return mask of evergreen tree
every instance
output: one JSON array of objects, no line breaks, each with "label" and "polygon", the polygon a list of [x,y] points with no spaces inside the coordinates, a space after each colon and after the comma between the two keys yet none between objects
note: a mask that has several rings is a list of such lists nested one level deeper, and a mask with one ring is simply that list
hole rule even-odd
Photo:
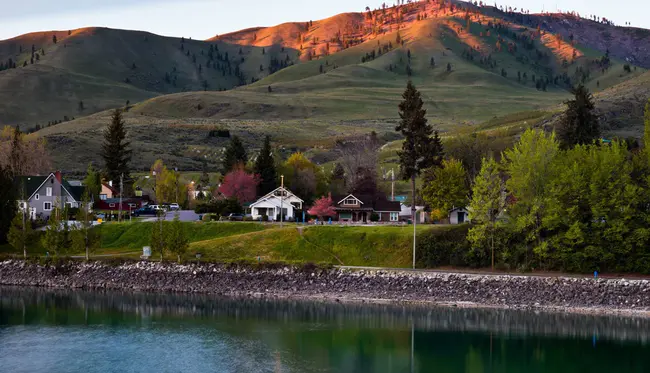
[{"label": "evergreen tree", "polygon": [[559,140],[564,148],[569,148],[579,144],[591,144],[600,137],[600,130],[597,117],[594,112],[595,109],[592,95],[584,85],[579,85],[575,88],[571,90],[575,98],[566,102],[567,108],[562,119],[558,133]]},{"label": "evergreen tree", "polygon": [[241,164],[245,165],[248,161],[248,157],[245,149],[239,137],[235,135],[232,138],[225,152],[222,164],[222,168],[221,172],[224,176],[231,171],[237,166]]},{"label": "evergreen tree", "polygon": [[27,214],[28,208],[27,206],[24,210],[15,215],[14,219],[11,221],[11,225],[7,237],[8,243],[16,250],[22,250],[25,259],[27,256],[27,247],[32,243],[34,235],[31,222]]},{"label": "evergreen tree", "polygon": [[202,166],[202,172],[201,176],[199,180],[199,185],[204,188],[209,186],[210,182],[210,178],[209,176],[207,162],[203,159]]},{"label": "evergreen tree", "polygon": [[257,187],[258,191],[257,192],[258,196],[262,196],[274,190],[277,184],[277,175],[275,167],[275,163],[271,148],[270,137],[267,135],[264,140],[262,148],[259,155],[256,160],[254,167],[254,173],[260,176],[260,182]]},{"label": "evergreen tree", "polygon": [[19,126],[17,126],[14,131],[11,144],[9,170],[13,176],[21,176],[19,170],[21,170],[21,163],[23,148],[22,133],[20,130]]},{"label": "evergreen tree", "polygon": [[100,242],[101,238],[100,233],[101,225],[93,229],[93,218],[90,210],[91,206],[91,192],[87,186],[77,217],[77,225],[72,233],[72,246],[76,252],[85,252],[85,259],[89,261],[90,253],[100,246]]},{"label": "evergreen tree", "polygon": [[17,208],[16,199],[17,201],[14,185],[13,176],[8,167],[5,167],[0,163],[0,243],[4,243],[7,239],[7,233],[16,213]]},{"label": "evergreen tree", "polygon": [[49,218],[45,234],[42,239],[42,246],[49,252],[50,250],[54,251],[55,255],[59,255],[64,253],[67,247],[69,230],[68,231],[67,219],[63,216],[67,216],[66,212],[62,211],[57,202],[52,203],[53,209]]},{"label": "evergreen tree", "polygon": [[112,181],[114,185],[119,185],[120,176],[123,175],[125,182],[130,181],[130,172],[129,165],[131,158],[130,142],[126,141],[127,133],[120,109],[115,109],[110,123],[104,132],[104,140],[102,147],[101,155],[105,163],[105,168],[104,170],[107,180]]},{"label": "evergreen tree", "polygon": [[650,99],[648,99],[648,101],[645,107],[644,122],[644,146],[646,155],[648,158],[648,165],[650,165]]},{"label": "evergreen tree", "polygon": [[399,105],[399,110],[400,122],[396,128],[405,138],[402,146],[402,150],[398,152],[401,175],[403,179],[411,181],[412,201],[412,209],[413,219],[415,219],[416,184],[415,184],[416,178],[420,173],[424,169],[435,166],[440,166],[442,158],[443,152],[442,144],[436,132],[433,138],[431,136],[434,132],[432,126],[427,124],[426,111],[423,107],[423,103],[420,93],[410,80],[402,96],[403,100]]},{"label": "evergreen tree", "polygon": [[339,195],[345,193],[346,189],[346,181],[345,172],[343,166],[339,163],[337,163],[332,173],[330,181],[330,192],[335,195]]},{"label": "evergreen tree", "polygon": [[169,233],[167,239],[166,239],[169,249],[172,253],[177,255],[178,263],[182,262],[181,261],[181,256],[185,254],[189,247],[189,241],[186,236],[181,222],[178,213],[177,213],[174,218],[170,225],[169,229]]}]

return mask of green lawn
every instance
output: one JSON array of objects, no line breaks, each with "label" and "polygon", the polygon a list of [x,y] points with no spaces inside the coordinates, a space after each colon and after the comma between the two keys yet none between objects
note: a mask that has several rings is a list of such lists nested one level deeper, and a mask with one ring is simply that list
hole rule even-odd
[{"label": "green lawn", "polygon": [[[239,236],[224,237],[193,243],[190,249],[191,253],[200,252],[204,258],[223,261],[242,259],[255,260],[258,256],[261,260],[282,261],[308,261],[317,263],[321,262],[334,264],[369,266],[408,267],[412,259],[412,226],[345,227],[341,226],[329,226],[305,227],[301,232],[298,226],[261,231]],[[432,225],[419,226],[418,232],[440,228]]]},{"label": "green lawn", "polygon": [[[108,252],[140,250],[144,246],[148,246],[153,226],[156,222],[139,222],[135,223],[106,223],[101,226],[101,252]],[[194,242],[217,238],[244,234],[268,229],[270,226],[257,223],[199,222],[182,222],[186,234],[190,242]]]}]

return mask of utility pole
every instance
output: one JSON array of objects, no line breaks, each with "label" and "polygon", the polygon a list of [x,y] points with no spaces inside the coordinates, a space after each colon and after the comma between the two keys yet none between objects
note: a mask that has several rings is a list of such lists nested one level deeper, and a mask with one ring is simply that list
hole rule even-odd
[{"label": "utility pole", "polygon": [[283,226],[283,208],[284,190],[284,175],[281,175],[281,196],[280,217],[281,229]]},{"label": "utility pole", "polygon": [[119,209],[118,222],[121,222],[122,214],[122,205],[123,187],[123,172],[120,176],[120,190],[119,205]]},{"label": "utility pole", "polygon": [[395,178],[394,169],[391,168],[391,201],[395,201],[394,194],[394,188]]}]

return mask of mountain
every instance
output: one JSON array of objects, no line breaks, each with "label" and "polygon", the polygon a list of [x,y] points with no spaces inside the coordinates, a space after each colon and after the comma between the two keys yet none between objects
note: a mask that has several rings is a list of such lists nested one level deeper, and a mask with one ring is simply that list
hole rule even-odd
[{"label": "mountain", "polygon": [[[270,71],[260,71],[259,66],[270,61],[270,57],[265,58],[261,48],[232,45],[221,42],[210,42],[164,37],[144,32],[117,30],[102,28],[88,28],[61,32],[44,32],[24,35],[0,42],[0,60],[4,67],[0,73],[0,124],[19,124],[29,127],[36,125],[45,126],[48,122],[87,115],[109,108],[123,106],[128,100],[132,103],[164,94],[189,91],[230,89],[268,75]],[[287,48],[280,66],[284,67],[297,59],[297,53]]]},{"label": "mountain", "polygon": [[[0,122],[10,114],[17,118],[47,117],[50,113],[76,112],[79,99],[84,101],[84,111],[75,115],[76,119],[40,130],[56,150],[55,161],[63,169],[82,170],[89,161],[96,161],[101,129],[109,122],[109,112],[96,112],[104,108],[124,106],[125,116],[135,148],[134,167],[146,170],[159,156],[182,169],[197,169],[205,159],[216,169],[228,138],[214,137],[215,129],[226,129],[241,136],[250,148],[258,147],[264,135],[270,134],[279,149],[302,149],[328,161],[328,150],[336,140],[375,130],[387,139],[394,139],[398,104],[407,81],[411,79],[423,95],[430,122],[443,132],[467,131],[489,121],[490,126],[513,113],[532,111],[552,114],[561,109],[572,85],[583,82],[596,95],[604,127],[617,133],[636,132],[641,124],[638,113],[648,93],[643,83],[648,77],[645,68],[650,61],[650,39],[648,30],[619,27],[563,14],[525,14],[466,3],[428,1],[358,13],[345,13],[327,19],[243,30],[200,41],[163,37],[141,32],[101,29],[88,29],[56,34],[58,41],[53,46],[51,33],[34,34],[19,44],[47,45],[38,63],[0,72],[0,85],[17,71],[24,70],[22,80],[45,81],[58,75],[64,83],[71,76],[90,80],[61,87],[56,101],[46,94],[29,102],[30,90],[0,87],[0,98],[23,94],[29,101],[0,100]],[[0,41],[0,61],[15,52],[18,42]],[[38,68],[48,69],[40,79],[33,71]],[[165,80],[168,73],[176,82],[176,87]],[[224,76],[224,64],[232,66]],[[22,61],[32,53],[21,53]],[[84,94],[82,88],[97,95]]]}]

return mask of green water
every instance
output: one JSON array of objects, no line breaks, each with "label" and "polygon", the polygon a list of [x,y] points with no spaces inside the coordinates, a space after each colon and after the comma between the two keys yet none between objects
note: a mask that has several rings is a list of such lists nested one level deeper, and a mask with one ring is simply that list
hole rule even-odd
[{"label": "green water", "polygon": [[512,311],[373,305],[350,305],[303,302],[222,299],[209,296],[152,294],[99,293],[8,288],[0,288],[0,372],[472,372],[590,372],[650,372],[650,320],[625,318],[583,316]]}]

